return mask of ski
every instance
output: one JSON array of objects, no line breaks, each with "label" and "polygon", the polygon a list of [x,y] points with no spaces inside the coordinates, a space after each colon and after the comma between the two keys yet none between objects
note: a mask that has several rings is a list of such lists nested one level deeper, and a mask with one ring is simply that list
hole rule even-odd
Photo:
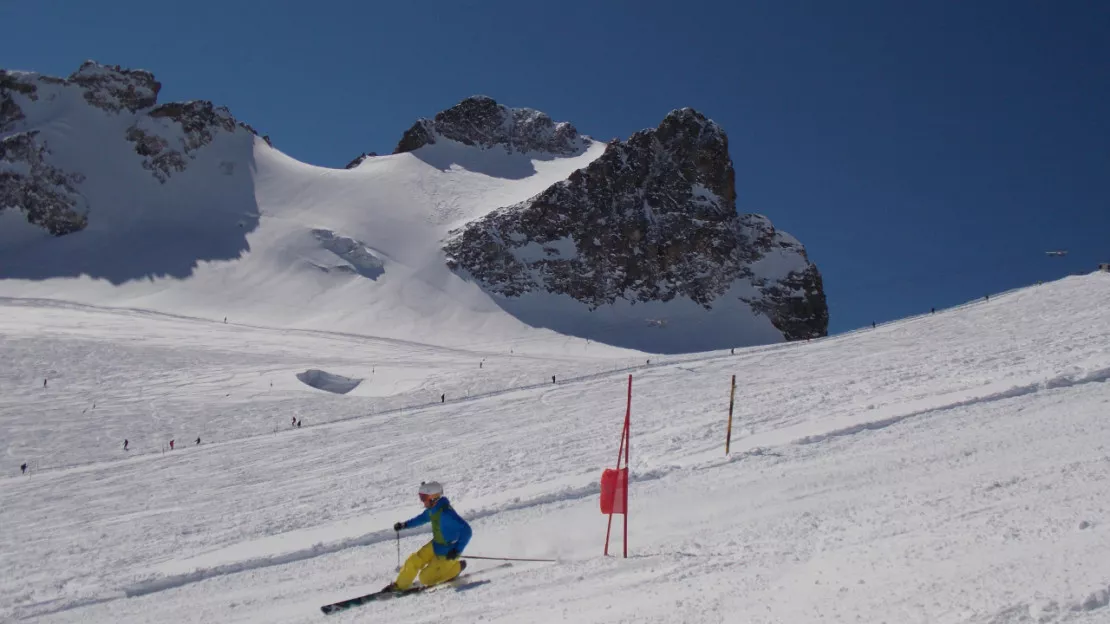
[{"label": "ski", "polygon": [[464,572],[450,580],[433,586],[426,586],[418,585],[402,591],[380,591],[374,592],[320,607],[323,613],[328,614],[344,610],[370,602],[398,598],[427,591],[432,591],[446,587],[451,587],[457,590],[466,589],[490,582],[488,580],[482,581],[469,582],[473,574],[483,572],[502,567],[508,567],[512,564],[504,564],[481,570],[477,570],[473,572]]},{"label": "ski", "polygon": [[477,575],[501,568],[511,567],[513,563],[503,563],[494,566],[462,573],[450,580],[433,586],[418,585],[402,591],[378,591],[320,607],[323,613],[328,614],[344,610],[370,602],[398,598],[427,591],[433,591],[445,587],[451,587],[460,591],[489,583],[489,580],[482,580],[472,581],[473,575]]},{"label": "ski", "polygon": [[417,586],[401,591],[380,591],[374,592],[353,598],[322,606],[321,609],[324,614],[329,614],[373,601],[384,600],[402,597],[422,592],[431,588],[423,586]]}]

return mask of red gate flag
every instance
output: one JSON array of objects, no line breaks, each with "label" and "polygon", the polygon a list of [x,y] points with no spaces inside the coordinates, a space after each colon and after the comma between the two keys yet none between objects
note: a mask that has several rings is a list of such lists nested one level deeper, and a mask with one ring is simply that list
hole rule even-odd
[{"label": "red gate flag", "polygon": [[601,482],[601,514],[626,514],[627,506],[628,482],[628,468],[621,469],[607,469],[603,471]]}]

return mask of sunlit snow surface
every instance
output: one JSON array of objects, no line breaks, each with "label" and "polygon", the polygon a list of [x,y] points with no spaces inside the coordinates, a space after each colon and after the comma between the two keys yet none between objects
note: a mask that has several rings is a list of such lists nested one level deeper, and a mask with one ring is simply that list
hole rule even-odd
[{"label": "sunlit snow surface", "polygon": [[[476,533],[467,554],[558,558],[558,564],[526,563],[488,570],[495,562],[471,561],[475,578],[489,583],[362,607],[325,619],[340,622],[969,622],[1110,622],[1110,274],[1091,274],[1033,287],[953,309],[830,339],[659,359],[567,339],[534,340],[524,357],[509,342],[448,348],[316,331],[297,331],[22,299],[0,300],[0,586],[0,621],[79,622],[319,622],[321,604],[379,588],[393,577],[397,554],[390,525],[419,511],[415,489],[421,479],[438,478]],[[601,557],[606,518],[598,512],[597,479],[616,458],[628,372],[633,375],[630,559]],[[346,396],[310,388],[295,376],[311,368],[363,381]],[[738,376],[732,457],[723,454],[729,377]],[[420,547],[428,532],[406,531],[401,554]],[[31,477],[19,476],[22,461],[31,463]],[[172,437],[177,450],[161,452]]]}]

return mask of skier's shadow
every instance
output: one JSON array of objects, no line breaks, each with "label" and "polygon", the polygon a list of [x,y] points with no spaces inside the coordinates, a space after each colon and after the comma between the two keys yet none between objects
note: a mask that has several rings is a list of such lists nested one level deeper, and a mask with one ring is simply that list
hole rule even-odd
[{"label": "skier's shadow", "polygon": [[458,592],[467,591],[483,585],[489,584],[491,581],[487,579],[485,580],[481,580],[465,583],[455,587],[455,591]]}]

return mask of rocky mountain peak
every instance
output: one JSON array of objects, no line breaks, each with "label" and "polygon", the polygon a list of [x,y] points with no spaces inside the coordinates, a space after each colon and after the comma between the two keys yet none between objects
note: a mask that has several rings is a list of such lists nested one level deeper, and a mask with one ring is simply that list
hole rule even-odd
[{"label": "rocky mountain peak", "polygon": [[109,128],[117,128],[120,139],[141,157],[140,165],[163,185],[176,173],[184,171],[218,136],[245,131],[257,135],[254,129],[235,120],[228,109],[203,100],[158,105],[157,99],[161,86],[150,71],[128,69],[87,61],[66,79],[27,72],[0,71],[0,130],[6,134],[0,138],[0,210],[13,209],[23,212],[28,221],[57,236],[80,231],[95,217],[96,206],[85,199],[79,188],[86,178],[82,172],[67,170],[54,164],[52,148],[52,129],[42,121],[51,116],[37,111],[45,110],[60,97],[76,104],[82,99],[90,106],[115,114],[102,122]]},{"label": "rocky mountain peak", "polygon": [[509,108],[486,96],[467,97],[454,106],[437,114],[433,119],[420,119],[405,133],[393,153],[409,152],[434,143],[441,137],[485,149],[500,145],[511,152],[539,152],[564,156],[580,154],[587,143],[569,122],[555,122],[545,113],[529,108]]},{"label": "rocky mountain peak", "polygon": [[676,160],[680,160],[684,175],[696,181],[722,199],[721,210],[729,212],[735,209],[735,174],[729,154],[728,136],[716,123],[690,107],[673,111],[666,116],[654,133],[663,150],[673,155]]},{"label": "rocky mountain peak", "polygon": [[[757,313],[766,314],[788,340],[826,335],[828,316],[820,276],[795,238],[777,232],[764,216],[736,214],[735,175],[724,130],[700,113],[687,107],[669,113],[658,127],[639,131],[626,141],[612,140],[602,156],[529,200],[497,210],[451,233],[444,247],[450,268],[467,273],[489,291],[511,299],[535,292],[567,295],[593,309],[622,300],[632,302],[668,301],[682,296],[709,310],[739,282],[743,291],[756,294],[741,300]],[[752,266],[774,256],[775,269],[757,274]]]},{"label": "rocky mountain peak", "polygon": [[84,62],[77,71],[69,76],[68,82],[79,85],[85,90],[84,97],[91,104],[102,109],[117,112],[126,109],[132,112],[151,107],[156,104],[161,85],[148,70],[140,70],[124,69],[117,65],[113,66],[104,65],[90,60]]}]

